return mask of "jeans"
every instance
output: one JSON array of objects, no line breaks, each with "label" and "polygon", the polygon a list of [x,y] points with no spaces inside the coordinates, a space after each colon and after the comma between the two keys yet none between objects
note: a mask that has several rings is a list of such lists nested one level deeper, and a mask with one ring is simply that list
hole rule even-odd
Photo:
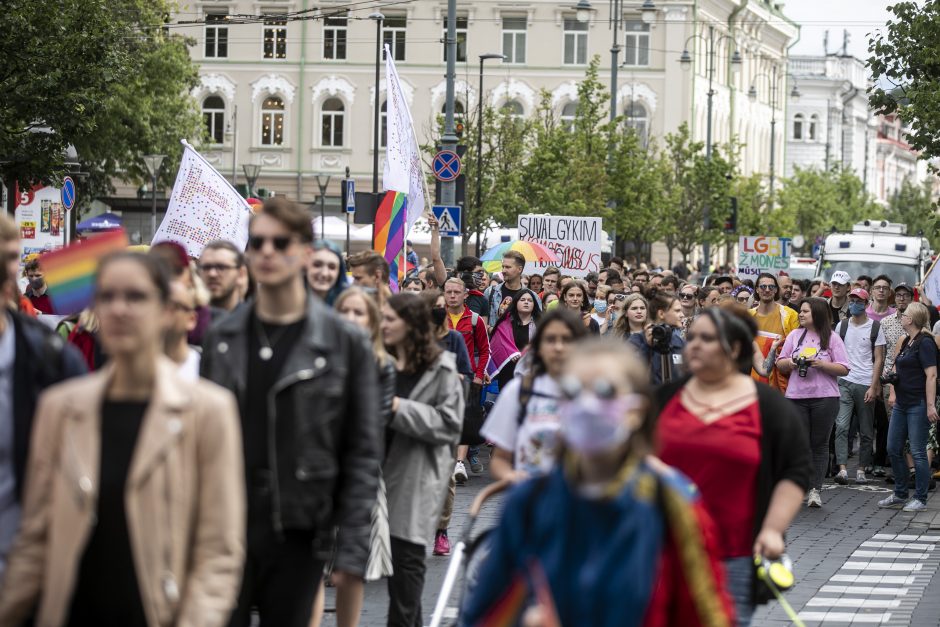
[{"label": "jeans", "polygon": [[388,579],[389,607],[387,627],[423,627],[421,600],[424,584],[426,568],[426,550],[424,545],[415,544],[392,536],[390,544],[394,574]]},{"label": "jeans", "polygon": [[752,589],[754,573],[754,564],[752,556],[725,559],[723,563],[725,567],[727,588],[734,604],[738,627],[749,627],[755,607],[752,601]]},{"label": "jeans", "polygon": [[[889,463],[887,456],[887,436],[889,425],[886,403],[882,397],[875,404],[874,418],[875,432],[874,444],[875,448],[873,459],[873,466],[886,467]],[[887,396],[887,391],[883,393]]]},{"label": "jeans", "polygon": [[839,383],[840,394],[838,415],[836,419],[836,431],[835,442],[836,464],[843,465],[847,464],[848,450],[848,438],[853,415],[853,411],[857,413],[860,438],[859,451],[859,467],[863,469],[868,466],[872,465],[873,453],[874,419],[874,403],[865,403],[864,398],[869,386],[849,382],[840,378]]},{"label": "jeans", "polygon": [[791,399],[805,422],[810,438],[810,445],[814,468],[814,481],[812,487],[821,490],[829,460],[828,446],[830,434],[839,408],[839,397],[825,397],[823,398]]},{"label": "jeans", "polygon": [[895,405],[889,422],[887,449],[895,479],[895,497],[906,500],[908,496],[908,470],[904,454],[905,441],[910,440],[911,455],[914,461],[915,477],[915,487],[914,498],[926,504],[931,475],[926,450],[929,424],[925,399],[915,405],[907,406]]}]

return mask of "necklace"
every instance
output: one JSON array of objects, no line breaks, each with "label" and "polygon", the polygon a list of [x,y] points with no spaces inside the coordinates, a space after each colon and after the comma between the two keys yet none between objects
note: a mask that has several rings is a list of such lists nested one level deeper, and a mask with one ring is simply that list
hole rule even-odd
[{"label": "necklace", "polygon": [[262,345],[258,353],[261,360],[268,361],[273,358],[274,352],[273,348],[281,337],[291,325],[282,325],[279,329],[273,336],[273,341],[269,340],[268,336],[264,329],[264,326],[256,315],[255,317],[255,324],[259,341]]}]

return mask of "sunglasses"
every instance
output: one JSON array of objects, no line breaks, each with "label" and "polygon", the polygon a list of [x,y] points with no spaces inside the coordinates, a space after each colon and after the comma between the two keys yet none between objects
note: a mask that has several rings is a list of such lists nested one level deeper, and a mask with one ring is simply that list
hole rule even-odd
[{"label": "sunglasses", "polygon": [[694,300],[695,296],[696,296],[695,293],[680,293],[677,297],[681,300]]},{"label": "sunglasses", "polygon": [[626,296],[625,294],[618,294],[614,296],[614,297],[616,301],[621,301],[625,300]]},{"label": "sunglasses", "polygon": [[290,236],[276,236],[272,237],[256,236],[251,236],[249,239],[249,247],[254,251],[259,251],[263,249],[265,242],[270,241],[274,249],[278,252],[284,252],[292,242],[293,238]]},{"label": "sunglasses", "polygon": [[760,290],[765,291],[775,291],[778,289],[776,285],[768,284],[764,284],[766,285],[759,285],[756,287]]}]

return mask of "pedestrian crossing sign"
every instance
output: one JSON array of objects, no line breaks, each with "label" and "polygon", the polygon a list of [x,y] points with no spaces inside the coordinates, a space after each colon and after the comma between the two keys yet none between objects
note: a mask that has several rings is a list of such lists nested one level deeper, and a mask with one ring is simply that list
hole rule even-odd
[{"label": "pedestrian crossing sign", "polygon": [[432,211],[439,224],[439,228],[441,236],[454,237],[461,235],[461,206],[456,206],[433,205]]}]

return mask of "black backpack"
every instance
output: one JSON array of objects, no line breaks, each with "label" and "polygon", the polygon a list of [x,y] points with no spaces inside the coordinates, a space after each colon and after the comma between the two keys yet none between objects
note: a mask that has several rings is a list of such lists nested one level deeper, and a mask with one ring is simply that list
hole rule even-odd
[{"label": "black backpack", "polygon": [[[871,328],[870,337],[872,359],[874,360],[875,345],[881,325],[878,320],[872,320],[873,323]],[[839,322],[837,326],[837,330],[841,339],[842,339],[844,343],[847,333],[849,321],[846,319]]]}]

